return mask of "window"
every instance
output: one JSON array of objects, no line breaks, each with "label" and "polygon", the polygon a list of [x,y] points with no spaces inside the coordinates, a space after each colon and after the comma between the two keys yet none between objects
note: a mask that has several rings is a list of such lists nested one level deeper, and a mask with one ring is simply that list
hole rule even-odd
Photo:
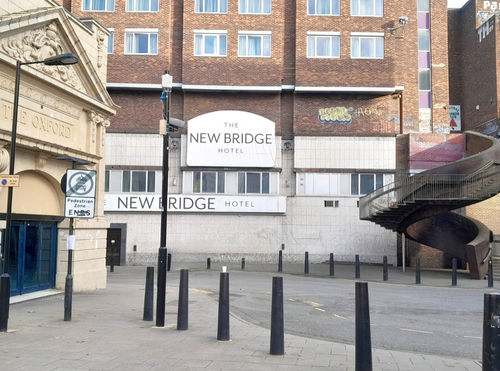
[{"label": "window", "polygon": [[107,30],[111,33],[110,34],[108,37],[108,54],[113,54],[114,50],[114,29],[109,29]]},{"label": "window", "polygon": [[158,0],[127,0],[126,3],[126,11],[129,12],[157,12],[158,10]]},{"label": "window", "polygon": [[308,15],[340,15],[340,9],[339,0],[308,0]]},{"label": "window", "polygon": [[238,193],[243,194],[247,193],[254,194],[269,194],[269,173],[243,172],[238,172]]},{"label": "window", "polygon": [[371,34],[368,33],[360,35],[356,34],[351,34],[351,58],[365,58],[369,59],[384,58],[384,39],[383,34]]},{"label": "window", "polygon": [[417,9],[418,11],[429,12],[429,0],[418,0],[417,3]]},{"label": "window", "polygon": [[158,33],[157,29],[125,29],[125,54],[157,54],[158,48]]},{"label": "window", "polygon": [[114,0],[83,0],[82,5],[82,10],[85,11],[114,11],[115,9]]},{"label": "window", "polygon": [[356,16],[383,16],[383,0],[351,0],[351,15]]},{"label": "window", "polygon": [[365,195],[370,193],[379,188],[383,187],[383,174],[351,174],[351,195]]},{"label": "window", "polygon": [[339,33],[332,33],[331,35],[323,33],[317,35],[313,32],[308,32],[307,41],[307,57],[312,58],[340,58],[340,38]]},{"label": "window", "polygon": [[271,14],[271,0],[239,0],[239,13],[244,14]]},{"label": "window", "polygon": [[196,0],[195,3],[195,12],[200,13],[227,13],[227,0]]},{"label": "window", "polygon": [[418,30],[418,45],[419,51],[430,51],[430,34],[429,30],[421,29],[422,30]]},{"label": "window", "polygon": [[430,69],[420,69],[419,72],[419,90],[430,91],[431,89],[431,73]]},{"label": "window", "polygon": [[193,172],[193,193],[225,193],[225,172]]},{"label": "window", "polygon": [[195,38],[194,55],[199,56],[227,56],[227,31],[207,31],[195,30]]},{"label": "window", "polygon": [[106,170],[105,175],[105,192],[112,192],[117,193],[126,192],[124,193],[133,192],[147,192],[152,193],[156,191],[156,189],[161,190],[161,179],[162,181],[161,171],[159,176],[156,176],[156,171],[123,170]]},{"label": "window", "polygon": [[239,39],[238,56],[243,57],[271,57],[271,36],[269,31],[269,35],[257,34],[249,34],[248,32],[244,32],[247,34],[240,34]]}]

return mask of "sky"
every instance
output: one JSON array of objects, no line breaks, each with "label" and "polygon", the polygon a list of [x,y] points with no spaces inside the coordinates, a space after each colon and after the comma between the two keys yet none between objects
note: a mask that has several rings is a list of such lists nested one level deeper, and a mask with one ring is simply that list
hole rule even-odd
[{"label": "sky", "polygon": [[467,1],[468,0],[448,0],[448,8],[459,8],[463,6]]}]

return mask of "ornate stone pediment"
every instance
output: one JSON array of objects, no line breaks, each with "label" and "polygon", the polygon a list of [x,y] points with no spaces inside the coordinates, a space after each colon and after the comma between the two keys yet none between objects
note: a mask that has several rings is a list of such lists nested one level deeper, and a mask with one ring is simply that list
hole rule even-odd
[{"label": "ornate stone pediment", "polygon": [[[57,25],[53,22],[39,28],[33,29],[25,33],[2,39],[0,43],[2,50],[12,57],[23,62],[41,61],[53,56],[65,53],[62,42]],[[39,64],[33,64],[32,67],[37,69],[48,75],[49,75],[78,90],[83,91],[83,85],[72,65],[64,66],[48,66],[41,63]]]}]

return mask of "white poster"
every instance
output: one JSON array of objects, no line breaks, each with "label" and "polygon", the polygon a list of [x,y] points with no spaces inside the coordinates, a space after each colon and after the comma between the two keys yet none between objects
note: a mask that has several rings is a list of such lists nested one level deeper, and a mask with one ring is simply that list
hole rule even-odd
[{"label": "white poster", "polygon": [[252,113],[241,111],[218,111],[202,115],[188,121],[187,148],[187,166],[235,167],[256,167],[269,168],[274,166],[276,154],[275,131],[275,123],[261,116]]},{"label": "white poster", "polygon": [[449,107],[450,123],[450,130],[453,132],[460,132],[461,130],[461,119],[460,106],[458,105],[450,105]]}]

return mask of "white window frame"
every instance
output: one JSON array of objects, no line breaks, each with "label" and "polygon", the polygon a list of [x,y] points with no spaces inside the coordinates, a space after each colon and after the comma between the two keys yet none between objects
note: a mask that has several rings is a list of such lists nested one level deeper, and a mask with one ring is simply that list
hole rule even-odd
[{"label": "white window frame", "polygon": [[[279,194],[279,186],[280,188],[279,178],[280,172],[260,171],[217,171],[219,170],[205,171],[201,170],[199,171],[183,171],[183,181],[182,192],[186,194],[201,194],[203,193],[216,194],[220,196],[229,195],[243,195],[241,194],[260,196],[262,195],[267,196],[275,196]],[[260,193],[246,193],[246,182],[248,173],[259,173],[261,176]],[[216,192],[203,192],[203,173],[216,173],[216,183],[215,188]],[[262,193],[262,174],[264,173],[269,174],[269,180],[268,184],[269,188],[269,193]],[[240,175],[238,174],[245,174],[245,189],[244,193],[240,192],[241,190],[239,181]],[[224,182],[223,191],[218,187],[223,176]],[[195,173],[199,172],[200,174],[199,183],[195,178]],[[195,184],[200,187],[195,189]]]},{"label": "white window frame", "polygon": [[[384,59],[384,54],[385,44],[384,33],[356,33],[352,32],[351,35],[351,59]],[[370,56],[361,56],[361,42],[368,40],[373,40],[373,48],[374,54]],[[359,39],[358,43],[359,47],[355,54],[355,39]],[[378,46],[377,41],[381,41],[382,46]],[[379,50],[381,53],[381,55],[378,55]]]},{"label": "white window frame", "polygon": [[[238,31],[238,57],[249,58],[270,58],[272,54],[271,45],[272,41],[271,36],[271,31]],[[260,44],[261,46],[259,55],[248,55],[249,44],[248,41],[249,38],[260,38],[261,40]],[[244,40],[245,46],[244,54],[241,53],[242,45],[242,40]],[[264,54],[266,50],[265,46],[266,42],[268,45],[268,54]]]},{"label": "white window frame", "polygon": [[[328,13],[318,13],[317,8],[318,10],[318,1],[322,1],[320,0],[307,0],[307,14],[309,15],[322,16],[339,16],[340,14],[340,0],[326,0],[330,2],[330,12]],[[311,9],[311,3],[314,3],[314,13]],[[338,9],[338,11],[333,11],[336,10]]]},{"label": "white window frame", "polygon": [[[115,9],[115,0],[105,0],[105,4],[104,9],[93,9],[93,6],[96,1],[94,0],[83,0],[82,3],[82,11],[106,12],[113,12]],[[87,5],[89,6],[84,6]]]},{"label": "white window frame", "polygon": [[106,29],[108,30],[110,34],[108,37],[108,54],[113,54],[114,52],[114,28],[110,28]]},{"label": "white window frame", "polygon": [[205,2],[209,0],[195,0],[195,13],[201,13],[222,14],[227,14],[228,2],[228,0],[217,0],[217,10],[215,11],[207,11],[206,9],[207,7]]},{"label": "white window frame", "polygon": [[[367,12],[366,14],[360,14],[361,10],[361,1],[366,1],[364,0],[351,0],[351,15],[353,16],[374,17],[382,17],[384,12],[384,1],[382,0],[371,0],[372,2],[371,12]],[[381,8],[377,13],[377,5]],[[357,8],[357,13],[356,11]]]},{"label": "white window frame", "polygon": [[[310,58],[324,58],[322,59],[329,58],[327,59],[336,58],[340,58],[340,32],[323,32],[307,31],[307,57]],[[330,55],[326,56],[318,56],[318,38],[328,38],[331,50],[330,51]],[[334,51],[333,44],[334,39],[338,40],[338,49]],[[314,44],[314,55],[311,55],[310,50],[311,52],[311,45],[312,41]]]},{"label": "white window frame", "polygon": [[[296,173],[296,186],[297,184],[296,194],[300,196],[337,196],[349,198],[350,197],[358,197],[364,195],[360,192],[361,186],[361,178],[369,176],[373,177],[374,190],[377,190],[377,185],[382,187],[393,182],[394,178],[394,174],[380,173]],[[352,181],[353,177],[357,177],[357,187]],[[379,180],[379,184],[377,184],[377,180]],[[357,193],[354,192],[356,189]],[[382,184],[380,184],[381,179]]]},{"label": "white window frame", "polygon": [[[129,55],[158,55],[158,29],[125,29],[125,33],[124,54]],[[132,45],[132,50],[136,50],[136,35],[148,35],[148,52],[144,53],[135,52],[131,51],[127,51],[128,45],[128,35],[131,35],[133,44]],[[152,44],[151,35],[156,35],[156,40],[155,51],[152,51]]]},{"label": "white window frame", "polygon": [[[161,192],[162,182],[162,172],[155,170],[138,170],[134,169],[126,170],[114,170],[110,169],[105,171],[105,193],[137,193],[141,194],[146,193],[153,194]],[[145,173],[145,190],[142,191],[138,190],[133,190],[133,185],[134,173]],[[148,190],[150,183],[149,176],[150,178],[150,173],[154,173],[153,186],[154,190]],[[124,172],[129,172],[128,186],[124,186]]]},{"label": "white window frame", "polygon": [[[159,10],[159,0],[148,0],[149,5],[147,10],[145,10],[137,9],[138,5],[138,0],[126,0],[126,12],[144,12],[142,13],[151,12],[158,12]],[[156,8],[157,9],[152,9],[154,4]],[[140,0],[143,1],[145,0]]]},{"label": "white window frame", "polygon": [[[272,4],[271,0],[239,0],[239,14],[257,14],[270,15],[271,13],[271,8]],[[256,1],[260,2],[260,6],[261,10],[262,11],[258,12],[249,11],[250,1]]]},{"label": "white window frame", "polygon": [[[193,52],[195,56],[223,57],[227,56],[227,30],[194,30],[194,45]],[[206,37],[213,37],[217,37],[216,53],[206,53]],[[202,51],[197,53],[197,41],[201,36],[201,47]],[[225,50],[223,54],[221,51],[221,41],[224,40],[225,46]]]}]

